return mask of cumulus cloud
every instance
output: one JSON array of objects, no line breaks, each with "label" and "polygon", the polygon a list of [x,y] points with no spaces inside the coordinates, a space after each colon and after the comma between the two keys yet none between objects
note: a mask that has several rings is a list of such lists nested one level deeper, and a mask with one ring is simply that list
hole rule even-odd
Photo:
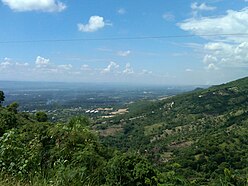
[{"label": "cumulus cloud", "polygon": [[22,63],[16,62],[15,65],[21,67],[25,67],[29,66],[29,63]]},{"label": "cumulus cloud", "polygon": [[29,67],[29,63],[24,63],[16,62],[9,58],[4,58],[2,62],[0,60],[0,76],[4,74],[7,75],[5,74],[10,74],[10,78],[13,77],[13,74],[17,75],[24,74],[22,75],[28,74],[30,69]]},{"label": "cumulus cloud", "polygon": [[50,63],[50,59],[47,59],[40,56],[37,56],[35,63],[37,68],[42,68],[47,67]]},{"label": "cumulus cloud", "polygon": [[4,4],[10,7],[12,10],[21,12],[28,11],[35,11],[52,12],[60,12],[66,9],[66,5],[63,3],[57,0],[2,0],[3,4]]},{"label": "cumulus cloud", "polygon": [[78,30],[82,32],[94,32],[99,30],[100,29],[104,28],[106,25],[106,24],[103,17],[97,16],[91,16],[87,24],[85,24],[79,23],[78,26]]},{"label": "cumulus cloud", "polygon": [[[247,41],[248,40],[246,36],[238,35],[234,34],[239,33],[248,34],[248,8],[246,8],[239,11],[229,10],[226,13],[226,15],[219,16],[213,17],[204,17],[196,18],[194,17],[190,19],[188,19],[183,22],[178,24],[181,29],[187,31],[204,38],[211,40],[218,40],[216,39],[235,42],[241,42],[245,40]],[[216,35],[216,37],[208,37],[205,35]],[[229,35],[232,34],[234,35]]]},{"label": "cumulus cloud", "polygon": [[143,69],[141,73],[142,74],[152,74],[152,71],[151,71],[144,69]]},{"label": "cumulus cloud", "polygon": [[118,50],[117,55],[124,57],[126,57],[130,55],[131,53],[131,51],[129,50],[125,51],[119,51]]},{"label": "cumulus cloud", "polygon": [[206,67],[207,70],[218,70],[218,68],[215,64],[211,63],[207,65],[209,66]]},{"label": "cumulus cloud", "polygon": [[193,70],[189,68],[184,70],[187,72],[192,72]]},{"label": "cumulus cloud", "polygon": [[83,71],[90,71],[91,69],[89,65],[85,64],[80,66],[82,67],[80,69]]},{"label": "cumulus cloud", "polygon": [[126,14],[126,10],[123,8],[121,8],[117,10],[117,13],[121,15],[122,15]]},{"label": "cumulus cloud", "polygon": [[58,69],[63,70],[67,70],[67,71],[72,69],[72,65],[70,64],[65,64],[63,65],[58,65]]},{"label": "cumulus cloud", "polygon": [[245,8],[238,11],[228,10],[225,15],[218,16],[212,17],[195,17],[186,20],[178,24],[181,29],[192,33],[207,40],[209,42],[204,45],[204,52],[203,61],[206,66],[206,70],[216,70],[223,67],[241,67],[248,66],[248,40],[247,36],[248,32],[248,8]]},{"label": "cumulus cloud", "polygon": [[199,3],[195,2],[191,4],[191,9],[197,11],[212,11],[216,9],[216,7],[206,5],[205,3],[197,4]]},{"label": "cumulus cloud", "polygon": [[123,74],[133,74],[134,72],[133,68],[132,68],[130,63],[127,63],[124,70],[123,69]]},{"label": "cumulus cloud", "polygon": [[4,58],[3,62],[0,63],[0,70],[6,69],[7,68],[13,65],[11,62],[11,59],[7,58]]},{"label": "cumulus cloud", "polygon": [[223,66],[228,66],[239,67],[248,66],[248,42],[243,42],[239,44],[230,44],[218,42],[219,43],[209,43],[205,45],[205,49],[207,54],[204,56],[204,60],[203,61],[208,64],[210,63],[217,64]]},{"label": "cumulus cloud", "polygon": [[168,12],[166,13],[164,13],[162,17],[164,20],[169,21],[174,21],[175,19],[175,17],[172,13]]},{"label": "cumulus cloud", "polygon": [[199,13],[205,11],[212,11],[216,9],[216,7],[206,5],[206,3],[202,3],[200,4],[199,2],[199,4],[196,2],[195,2],[191,4],[192,13],[194,17],[198,17]]},{"label": "cumulus cloud", "polygon": [[112,71],[112,73],[117,71],[119,67],[120,66],[116,63],[112,61],[111,61],[109,65],[100,72],[105,73],[111,73]]},{"label": "cumulus cloud", "polygon": [[9,66],[12,65],[9,61],[5,61],[1,63],[1,65],[4,69],[5,68]]},{"label": "cumulus cloud", "polygon": [[135,71],[130,63],[126,63],[126,66],[121,66],[117,63],[112,61],[104,68],[95,67],[84,64],[78,67],[76,67],[71,64],[59,64],[45,57],[37,56],[32,63],[22,62],[17,62],[9,58],[0,59],[0,78],[4,79],[25,80],[30,80],[31,77],[33,81],[34,80],[39,80],[68,81],[86,81],[93,80],[101,82],[106,81],[117,81],[131,81],[137,78],[143,79],[143,77],[148,78],[153,76],[151,71],[146,70],[138,71],[140,70]]},{"label": "cumulus cloud", "polygon": [[5,56],[4,61],[11,61],[11,58],[6,57]]},{"label": "cumulus cloud", "polygon": [[218,62],[217,58],[216,57],[209,54],[208,54],[204,56],[203,62],[206,64],[214,63]]},{"label": "cumulus cloud", "polygon": [[50,59],[49,59],[39,56],[38,55],[35,61],[35,68],[33,70],[40,73],[66,73],[73,73],[75,70],[71,64],[55,64],[50,62]]}]

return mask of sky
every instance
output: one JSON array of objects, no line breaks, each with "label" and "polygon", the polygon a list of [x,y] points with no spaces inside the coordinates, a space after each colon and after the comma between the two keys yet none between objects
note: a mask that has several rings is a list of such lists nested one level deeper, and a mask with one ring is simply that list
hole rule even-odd
[{"label": "sky", "polygon": [[248,75],[248,0],[210,0],[206,1],[196,0],[107,0],[0,0],[0,80],[18,81],[81,82],[99,83],[103,82],[116,83],[172,85],[210,85],[228,82]]}]

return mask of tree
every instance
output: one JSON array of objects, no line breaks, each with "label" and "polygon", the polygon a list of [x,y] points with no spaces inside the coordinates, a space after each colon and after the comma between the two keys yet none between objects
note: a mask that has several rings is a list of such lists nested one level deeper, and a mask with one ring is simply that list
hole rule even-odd
[{"label": "tree", "polygon": [[7,110],[15,113],[16,115],[18,111],[17,110],[19,106],[20,105],[16,102],[11,103],[9,106],[8,104]]},{"label": "tree", "polygon": [[4,92],[2,91],[0,91],[0,106],[1,104],[4,100],[5,99]]},{"label": "tree", "polygon": [[136,153],[125,153],[123,154],[116,154],[108,163],[106,167],[107,174],[106,177],[107,185],[127,186],[132,185],[157,185],[158,177],[157,170],[153,168],[151,164],[149,163],[147,159]]},{"label": "tree", "polygon": [[0,112],[0,136],[1,136],[8,130],[17,126],[17,120],[16,115],[10,112],[5,109],[1,109]]},{"label": "tree", "polygon": [[36,114],[36,118],[38,122],[47,122],[48,121],[48,117],[46,113],[44,112],[37,112]]}]

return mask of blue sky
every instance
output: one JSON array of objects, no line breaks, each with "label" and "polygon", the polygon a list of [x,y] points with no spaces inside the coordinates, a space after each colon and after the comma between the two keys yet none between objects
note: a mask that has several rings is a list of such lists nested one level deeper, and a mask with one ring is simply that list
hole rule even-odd
[{"label": "blue sky", "polygon": [[[243,77],[248,75],[248,0],[210,0],[206,1],[174,0],[158,0],[154,1],[148,0],[80,0],[0,0],[0,80],[43,81],[88,82],[117,82],[151,84],[169,84],[184,85],[217,84]],[[136,39],[127,39],[131,38],[169,36],[184,36],[191,35],[195,37],[175,37]]]}]

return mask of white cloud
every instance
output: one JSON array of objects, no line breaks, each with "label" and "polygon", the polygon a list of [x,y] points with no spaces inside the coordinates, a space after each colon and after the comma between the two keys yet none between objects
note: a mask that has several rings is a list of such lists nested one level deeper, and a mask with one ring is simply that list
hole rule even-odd
[{"label": "white cloud", "polygon": [[57,69],[63,70],[67,70],[67,71],[72,69],[73,66],[70,64],[63,64],[65,65],[60,65],[56,66],[59,68]]},{"label": "white cloud", "polygon": [[50,60],[42,57],[41,56],[37,56],[35,63],[37,68],[44,68],[46,67],[50,64]]},{"label": "white cloud", "polygon": [[121,15],[122,15],[126,14],[126,10],[123,8],[121,8],[117,10],[117,13]]},{"label": "white cloud", "polygon": [[25,67],[29,66],[29,63],[22,63],[16,62],[15,64],[16,66]]},{"label": "white cloud", "polygon": [[184,70],[187,72],[192,72],[193,70],[189,68]]},{"label": "white cloud", "polygon": [[134,72],[133,68],[132,68],[130,63],[127,63],[124,70],[123,69],[123,74],[133,74]]},{"label": "white cloud", "polygon": [[59,12],[63,11],[66,7],[67,6],[63,3],[59,1],[55,0],[2,0],[3,4],[4,4],[10,7],[12,10],[17,11],[23,12],[26,11],[35,11],[52,12]]},{"label": "white cloud", "polygon": [[84,82],[88,81],[103,82],[147,82],[145,83],[152,82],[151,78],[156,77],[152,73],[152,71],[144,70],[140,71],[140,70],[135,71],[135,70],[129,62],[125,66],[121,66],[117,63],[112,61],[105,67],[101,68],[87,65],[88,64],[82,64],[81,66],[77,67],[71,64],[59,64],[47,58],[41,56],[37,56],[32,63],[22,62],[15,62],[14,60],[7,58],[0,60],[0,78],[8,80],[29,80],[31,79],[35,81],[68,81],[75,82],[75,81]]},{"label": "white cloud", "polygon": [[218,70],[218,68],[215,64],[211,63],[205,68],[208,70]]},{"label": "white cloud", "polygon": [[35,68],[33,68],[33,72],[34,71],[38,73],[44,73],[42,74],[50,73],[54,74],[59,73],[73,73],[75,70],[71,64],[60,64],[58,65],[50,62],[50,59],[45,58],[40,56],[37,56],[35,63]]},{"label": "white cloud", "polygon": [[197,11],[212,11],[216,9],[216,7],[206,5],[205,3],[197,4],[199,3],[195,2],[191,4],[191,9]]},{"label": "white cloud", "polygon": [[105,27],[106,25],[105,21],[104,23],[104,18],[99,16],[91,16],[88,23],[87,24],[83,24],[79,23],[78,26],[78,30],[82,32],[94,32],[99,30],[100,29]]},{"label": "white cloud", "polygon": [[205,45],[206,54],[204,58],[204,62],[207,64],[212,63],[217,64],[220,66],[228,66],[239,67],[248,66],[248,42],[243,42],[239,44],[230,44],[218,42],[219,43],[209,43]]},{"label": "white cloud", "polygon": [[120,66],[116,63],[112,61],[111,61],[109,65],[100,72],[105,73],[111,73],[116,72],[116,71],[119,67]]},{"label": "white cloud", "polygon": [[207,54],[206,56],[205,54],[203,61],[205,64],[215,63],[219,62],[218,61],[216,57],[209,54]]},{"label": "white cloud", "polygon": [[0,71],[1,71],[0,75],[4,73],[5,75],[6,73],[12,74],[14,73],[15,75],[19,74],[20,76],[20,73],[24,72],[24,74],[27,74],[28,73],[30,68],[29,67],[29,63],[24,63],[14,62],[12,59],[8,58],[4,58],[3,62],[0,62]]},{"label": "white cloud", "polygon": [[227,48],[225,49],[230,48],[230,45],[223,43],[217,42],[219,43],[214,42],[216,43],[207,43],[204,47],[205,49],[210,50],[219,50],[223,48]]},{"label": "white cloud", "polygon": [[[188,19],[183,22],[178,24],[181,29],[187,31],[204,38],[206,39],[213,40],[222,40],[226,41],[239,42],[248,41],[247,36],[237,35],[234,34],[239,33],[248,34],[248,8],[246,8],[239,11],[228,10],[225,15],[213,17],[204,17],[196,18],[194,17],[190,19]],[[216,35],[216,37],[207,37],[207,35]],[[229,34],[233,34],[235,35],[231,35]]]},{"label": "white cloud", "polygon": [[85,64],[80,66],[82,67],[80,69],[83,71],[90,71],[91,69],[89,65]]},{"label": "white cloud", "polygon": [[11,61],[11,58],[6,57],[5,56],[4,61]]},{"label": "white cloud", "polygon": [[[206,69],[211,70],[216,70],[220,68],[227,67],[248,67],[248,40],[247,36],[248,32],[248,7],[240,10],[241,11],[228,10],[225,15],[218,16],[212,17],[195,17],[188,19],[183,22],[178,24],[181,29],[188,31],[192,33],[209,41],[208,43],[204,44],[204,52],[203,61],[206,66]],[[206,36],[208,35],[214,35],[212,36]]]},{"label": "white cloud", "polygon": [[141,73],[142,74],[152,74],[152,71],[151,71],[144,69],[143,69]]},{"label": "white cloud", "polygon": [[131,53],[131,51],[129,50],[125,51],[119,51],[118,50],[117,55],[124,57],[126,57],[130,55]]},{"label": "white cloud", "polygon": [[163,17],[163,19],[167,21],[171,21],[175,20],[175,17],[172,13],[168,12],[166,13],[164,13],[162,17]]},{"label": "white cloud", "polygon": [[3,62],[0,63],[0,70],[3,69],[5,69],[13,65],[10,60],[9,58],[5,58]]}]

